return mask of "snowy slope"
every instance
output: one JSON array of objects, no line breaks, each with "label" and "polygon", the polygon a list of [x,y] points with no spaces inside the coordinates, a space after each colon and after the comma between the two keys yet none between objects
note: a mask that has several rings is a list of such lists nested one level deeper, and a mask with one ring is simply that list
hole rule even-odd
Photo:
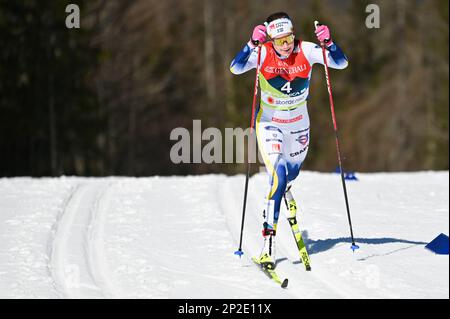
[{"label": "snowy slope", "polygon": [[449,298],[449,257],[432,254],[423,246],[440,233],[449,234],[449,172],[437,172],[357,174],[359,181],[347,181],[354,232],[361,249],[354,253],[350,250],[348,223],[339,175],[313,172],[302,172],[292,191],[301,209],[298,219],[311,257],[312,272],[307,272],[298,260],[296,247],[285,218],[281,214],[276,243],[279,274],[291,281],[285,291],[269,280],[248,259],[261,251],[262,201],[267,190],[267,176],[259,173],[251,178],[244,234],[244,256],[241,260],[232,253],[238,248],[244,183],[244,176],[206,175],[201,176],[130,178],[119,177],[97,178],[0,178],[0,298]]}]

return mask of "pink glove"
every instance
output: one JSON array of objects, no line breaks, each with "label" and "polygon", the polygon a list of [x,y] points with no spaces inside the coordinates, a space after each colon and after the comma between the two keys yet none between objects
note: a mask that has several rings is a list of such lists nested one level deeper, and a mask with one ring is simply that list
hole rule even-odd
[{"label": "pink glove", "polygon": [[333,44],[328,26],[324,25],[321,25],[316,28],[315,33],[317,37],[318,40],[322,43],[326,43],[327,46],[329,46]]},{"label": "pink glove", "polygon": [[264,43],[266,39],[266,27],[263,25],[259,25],[255,27],[252,34],[251,41],[254,45],[258,45],[260,43]]}]

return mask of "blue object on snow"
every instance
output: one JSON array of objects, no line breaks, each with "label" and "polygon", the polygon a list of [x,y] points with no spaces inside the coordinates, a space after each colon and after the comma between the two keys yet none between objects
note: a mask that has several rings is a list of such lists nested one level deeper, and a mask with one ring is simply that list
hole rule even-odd
[{"label": "blue object on snow", "polygon": [[353,180],[357,181],[358,180],[357,177],[356,177],[354,172],[347,172],[346,174],[345,172],[345,176],[344,179],[347,180]]},{"label": "blue object on snow", "polygon": [[425,248],[427,248],[436,254],[449,255],[449,237],[442,233],[439,235],[432,241],[425,246]]},{"label": "blue object on snow", "polygon": [[351,248],[353,252],[357,249],[361,248],[357,245],[355,244],[352,244]]},{"label": "blue object on snow", "polygon": [[[357,181],[358,179],[355,174],[355,172],[350,172],[352,171],[346,172],[344,170],[344,179],[347,180],[353,180]],[[334,171],[334,173],[340,174],[341,171],[339,166],[337,166]]]},{"label": "blue object on snow", "polygon": [[240,257],[244,254],[242,250],[238,250],[234,252],[234,254],[239,256]]}]

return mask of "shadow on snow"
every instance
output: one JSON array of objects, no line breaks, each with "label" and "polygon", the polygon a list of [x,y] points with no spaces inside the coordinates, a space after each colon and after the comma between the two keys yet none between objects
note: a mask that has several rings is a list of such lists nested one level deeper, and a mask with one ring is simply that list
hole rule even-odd
[{"label": "shadow on snow", "polygon": [[[308,232],[304,231],[302,234],[309,254],[314,254],[326,251],[332,248],[336,245],[340,243],[347,243],[351,244],[351,238],[347,237],[323,239],[313,240],[308,238]],[[428,242],[414,241],[409,240],[394,238],[355,238],[355,242],[357,245],[362,244],[368,244],[379,245],[393,243],[401,243],[415,245],[426,245]]]}]

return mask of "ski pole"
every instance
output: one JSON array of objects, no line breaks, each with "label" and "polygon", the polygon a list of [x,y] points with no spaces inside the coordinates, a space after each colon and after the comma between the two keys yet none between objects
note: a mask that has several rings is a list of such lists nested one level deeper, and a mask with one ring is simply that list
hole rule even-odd
[{"label": "ski pole", "polygon": [[[240,257],[243,255],[242,248],[243,233],[245,216],[247,199],[248,185],[250,174],[250,169],[251,165],[250,160],[250,155],[253,151],[252,146],[247,157],[247,173],[246,177],[244,194],[243,207],[241,226],[240,239],[239,246],[238,250],[233,253]],[[250,145],[253,145],[254,128],[255,118],[255,109],[258,92],[258,78],[260,67],[261,46],[257,42],[258,48],[258,52],[256,72],[255,78],[254,89],[254,93],[252,107],[252,113],[251,120],[249,141]]]},{"label": "ski pole", "polygon": [[[337,154],[343,188],[348,220],[349,224],[352,243],[351,249],[354,251],[360,247],[355,244],[353,233],[348,200],[346,185],[344,175],[344,171],[342,165],[340,149],[338,135],[338,131],[336,118],[335,114],[334,105],[332,94],[332,89],[329,75],[327,58],[326,55],[325,43],[329,41],[329,39],[325,39],[325,41],[321,42],[324,64],[325,73],[326,77],[326,82],[328,90],[330,106],[332,118],[334,129]],[[316,29],[320,25],[318,21],[315,21],[314,24]]]}]

